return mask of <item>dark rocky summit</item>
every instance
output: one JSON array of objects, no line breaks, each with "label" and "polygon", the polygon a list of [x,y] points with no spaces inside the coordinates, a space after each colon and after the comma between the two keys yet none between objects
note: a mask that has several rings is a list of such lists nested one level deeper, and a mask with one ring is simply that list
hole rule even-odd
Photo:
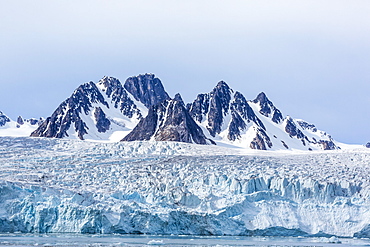
[{"label": "dark rocky summit", "polygon": [[22,117],[20,116],[18,116],[17,120],[17,124],[22,125],[24,124],[24,121]]},{"label": "dark rocky summit", "polygon": [[203,122],[201,121],[205,120],[205,116],[208,114],[209,108],[209,94],[198,94],[197,98],[195,99],[193,103],[188,103],[186,107],[193,119],[197,121],[198,122]]},{"label": "dark rocky summit", "polygon": [[99,90],[93,82],[89,82],[79,86],[71,96],[71,97],[64,101],[54,112],[51,117],[48,117],[43,124],[40,125],[38,129],[31,133],[31,136],[36,137],[50,137],[61,138],[69,136],[67,132],[72,125],[75,131],[80,139],[84,140],[83,136],[89,132],[87,132],[88,128],[87,125],[81,118],[81,114],[88,114],[91,110],[93,103],[100,104],[107,106],[109,105],[104,99],[103,95],[99,91]]},{"label": "dark rocky summit", "polygon": [[[208,94],[199,94],[193,103],[187,105],[190,115],[199,123],[200,123],[207,119],[206,127],[212,137],[214,137],[218,134],[220,134],[223,126],[228,115],[230,115],[231,119],[228,127],[227,128],[227,137],[229,141],[234,141],[240,138],[243,131],[245,131],[250,123],[254,124],[263,131],[266,129],[262,122],[256,115],[246,99],[240,92],[234,92],[224,81],[220,81],[212,91]],[[264,145],[251,145],[254,147],[261,147]],[[258,135],[263,137],[263,134]],[[255,138],[263,140],[257,137]]]},{"label": "dark rocky summit", "polygon": [[[83,140],[85,135],[96,130],[97,133],[105,133],[111,127],[111,122],[103,109],[117,109],[122,117],[132,118],[135,116],[142,119],[142,113],[131,99],[126,91],[118,79],[111,77],[104,77],[96,84],[93,82],[86,83],[78,87],[71,96],[71,97],[64,101],[54,112],[51,117],[47,118],[44,123],[30,135],[36,137],[52,137],[59,138],[68,137],[70,133],[76,133],[79,139]],[[92,113],[96,123],[95,125],[89,125],[87,120]]]},{"label": "dark rocky summit", "polygon": [[161,141],[176,141],[181,142],[202,144],[213,143],[213,142],[207,139],[200,128],[191,117],[185,108],[179,94],[175,99],[162,101],[161,103],[151,106],[147,116],[141,120],[138,124],[122,141],[152,140]]},{"label": "dark rocky summit", "polygon": [[[253,100],[249,101],[240,92],[232,90],[224,81],[220,81],[209,93],[199,94],[194,101],[186,106],[180,94],[176,94],[174,99],[170,99],[160,80],[152,74],[145,74],[128,78],[123,86],[118,79],[111,77],[104,77],[96,84],[92,82],[86,83],[77,88],[74,93],[57,108],[54,113],[33,132],[31,136],[37,136],[63,138],[73,135],[83,140],[86,134],[89,138],[107,138],[117,131],[125,132],[132,131],[121,140],[126,141],[150,140],[165,141],[174,141],[203,144],[214,143],[215,140],[250,148],[263,150],[272,149],[300,149],[309,150],[321,148],[326,150],[338,148],[330,136],[319,130],[312,124],[284,116],[267,97],[263,91]],[[17,119],[18,125],[22,125],[24,121],[21,117]],[[4,118],[0,117],[0,124],[5,122]]]},{"label": "dark rocky summit", "polygon": [[[227,140],[233,142],[242,140],[248,130],[249,136],[254,134],[254,137],[248,145],[253,149],[260,149],[264,150],[269,149],[276,145],[279,147],[289,149],[288,143],[292,143],[286,137],[294,139],[295,147],[301,145],[304,147],[308,144],[312,144],[323,147],[321,149],[333,149],[337,148],[328,135],[324,140],[309,139],[302,131],[308,131],[311,133],[319,133],[315,126],[300,120],[296,122],[290,117],[284,118],[280,110],[269,100],[263,91],[252,101],[247,101],[243,95],[239,92],[234,92],[225,82],[221,81],[217,85],[209,94],[199,94],[193,102],[187,105],[187,109],[195,121],[206,128],[212,138],[225,138],[225,130]],[[280,135],[279,140],[273,141],[269,133],[280,133],[281,129],[285,129],[286,135]],[[270,126],[268,131],[266,125]],[[279,138],[273,134],[274,138]]]},{"label": "dark rocky summit", "polygon": [[0,111],[0,127],[4,126],[6,123],[12,121],[4,114],[2,114],[4,113]]},{"label": "dark rocky summit", "polygon": [[210,96],[210,106],[208,116],[208,126],[207,128],[211,136],[215,137],[216,133],[218,134],[221,132],[221,128],[223,121],[224,116],[228,113],[230,104],[232,90],[224,81],[220,81],[215,88],[211,91]]},{"label": "dark rocky summit", "polygon": [[283,119],[282,113],[281,113],[279,109],[276,108],[270,100],[269,100],[264,92],[261,92],[256,98],[256,99],[252,101],[259,104],[261,109],[260,110],[259,112],[263,115],[267,117],[271,117],[272,115],[272,121],[276,123],[280,123]]},{"label": "dark rocky summit", "polygon": [[139,109],[134,102],[130,97],[128,93],[124,88],[119,80],[113,77],[109,77],[105,76],[98,82],[98,86],[100,87],[103,94],[105,93],[108,103],[108,108],[113,107],[120,110],[121,113],[131,119],[134,115],[138,115],[139,119],[143,117]]},{"label": "dark rocky summit", "polygon": [[154,74],[145,74],[128,78],[124,84],[124,88],[131,94],[133,95],[136,100],[141,102],[148,108],[153,105],[155,105],[165,100],[170,98],[166,91],[165,91],[160,79],[156,78]]},{"label": "dark rocky summit", "polygon": [[[228,113],[230,108],[230,104],[231,98],[233,91],[224,81],[220,81],[212,91],[208,94],[199,94],[196,99],[192,104],[188,104],[187,107],[191,116],[197,121],[202,122],[204,118],[208,120],[206,129],[207,128],[211,136],[214,137],[221,132],[221,127],[223,123],[224,118]],[[238,128],[235,125],[234,128]]]},{"label": "dark rocky summit", "polygon": [[264,125],[260,119],[256,115],[253,110],[250,106],[245,98],[240,92],[236,92],[234,96],[234,100],[230,103],[231,117],[231,121],[229,126],[228,139],[234,141],[241,137],[242,131],[246,130],[248,123],[253,123],[257,126],[264,132],[266,129]]},{"label": "dark rocky summit", "polygon": [[22,116],[18,116],[17,121],[16,120],[17,124],[16,127],[19,128],[26,123],[29,123],[31,125],[41,125],[43,123],[44,119],[42,118],[38,119],[32,118],[28,119],[24,119]]}]

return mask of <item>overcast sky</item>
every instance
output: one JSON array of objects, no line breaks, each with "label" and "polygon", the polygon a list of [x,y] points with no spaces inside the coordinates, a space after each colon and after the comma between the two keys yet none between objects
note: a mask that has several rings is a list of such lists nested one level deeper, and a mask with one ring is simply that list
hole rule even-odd
[{"label": "overcast sky", "polygon": [[342,142],[364,144],[370,140],[370,0],[347,1],[335,0],[318,1],[312,0],[302,1],[226,0],[155,0],[151,1],[135,0],[54,0],[0,0],[0,110],[15,120],[18,115],[26,117],[46,117],[81,84],[92,80],[96,82],[105,75],[116,77],[124,82],[127,77],[144,73],[153,73],[161,79],[170,96],[180,91],[186,103],[194,100],[197,94],[211,91],[218,81],[224,80],[235,90],[243,93],[247,99],[254,99],[259,92],[264,91],[270,99],[284,114],[313,123],[320,129],[327,131],[335,139]]}]

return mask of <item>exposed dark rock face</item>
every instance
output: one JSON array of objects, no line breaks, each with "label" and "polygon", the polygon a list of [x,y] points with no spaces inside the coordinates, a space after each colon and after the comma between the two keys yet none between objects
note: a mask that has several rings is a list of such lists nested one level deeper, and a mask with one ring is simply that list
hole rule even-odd
[{"label": "exposed dark rock face", "polygon": [[188,109],[190,114],[196,121],[201,122],[203,121],[205,115],[208,113],[209,109],[209,94],[198,94],[197,98],[195,99],[193,103],[189,103],[187,106],[187,110]]},{"label": "exposed dark rock face", "polygon": [[153,105],[155,105],[163,101],[163,100],[170,99],[161,82],[157,77],[156,79],[154,74],[146,74],[142,75],[131,77],[126,80],[124,87],[129,93],[133,95],[136,100],[141,102],[148,108]]},{"label": "exposed dark rock face", "polygon": [[130,98],[127,92],[124,88],[119,80],[115,78],[105,76],[98,82],[98,86],[100,86],[110,101],[109,103],[113,104],[113,107],[119,109],[125,117],[126,116],[132,118],[134,114],[137,114],[141,119],[142,115],[142,114],[135,104]]},{"label": "exposed dark rock face", "polygon": [[42,124],[44,120],[43,118],[35,119],[36,118],[25,119],[21,116],[18,116],[17,121],[16,120],[17,124],[16,127],[19,128],[26,123],[29,123],[31,125],[40,125]]},{"label": "exposed dark rock face", "polygon": [[215,137],[215,136],[221,132],[221,128],[223,121],[223,117],[228,113],[231,99],[232,90],[224,81],[220,81],[210,94],[210,106],[208,116],[208,126],[207,128],[211,136]]},{"label": "exposed dark rock face", "polygon": [[370,148],[370,143],[369,141],[366,145],[366,148]]},{"label": "exposed dark rock face", "polygon": [[265,127],[262,122],[255,114],[253,110],[249,105],[247,101],[244,96],[240,92],[236,92],[234,96],[234,100],[231,102],[230,107],[231,117],[231,121],[229,125],[228,138],[229,140],[234,141],[241,137],[241,132],[247,128],[247,123],[254,122],[258,126],[265,130]]},{"label": "exposed dark rock face", "polygon": [[289,146],[283,141],[281,141],[283,145],[286,149],[289,149]]},{"label": "exposed dark rock face", "polygon": [[228,138],[229,140],[234,141],[240,138],[241,136],[241,132],[246,129],[247,126],[241,117],[236,111],[232,111],[231,114],[232,115],[232,119],[229,126]]},{"label": "exposed dark rock face", "polygon": [[263,150],[267,150],[267,147],[271,148],[273,146],[271,141],[270,139],[264,130],[258,128],[256,136],[250,144],[250,148],[253,149]]},{"label": "exposed dark rock face", "polygon": [[316,129],[315,125],[311,124],[301,120],[299,120],[297,121],[300,126],[304,129],[311,130],[313,132],[317,132],[317,127]]},{"label": "exposed dark rock face", "polygon": [[210,135],[214,137],[221,132],[221,127],[223,123],[223,120],[229,111],[231,98],[233,91],[224,81],[220,81],[212,91],[208,94],[199,94],[195,101],[187,106],[190,114],[196,121],[201,122],[206,118],[208,119],[207,126]]},{"label": "exposed dark rock face", "polygon": [[80,114],[83,113],[87,115],[92,107],[92,103],[98,103],[104,105],[108,107],[108,103],[104,99],[102,95],[99,90],[93,82],[89,82],[82,85],[76,89],[72,96],[63,102],[54,112],[51,117],[48,117],[45,122],[40,125],[38,129],[31,133],[31,136],[36,137],[51,137],[60,138],[67,137],[69,128],[74,124],[74,128],[79,138],[83,140],[83,136],[88,133],[88,128],[85,122],[81,119]]},{"label": "exposed dark rock face", "polygon": [[104,112],[100,107],[96,107],[95,110],[94,115],[96,122],[96,126],[98,130],[98,132],[103,133],[109,130],[110,124],[111,124],[109,120],[106,116]]},{"label": "exposed dark rock face", "polygon": [[17,120],[16,123],[17,121],[16,127],[19,128],[26,123],[29,123],[31,125],[41,125],[44,120],[41,117],[39,120],[34,118],[26,119],[25,120],[22,116],[18,116]]},{"label": "exposed dark rock face", "polygon": [[39,119],[32,118],[27,120],[27,122],[28,120],[30,124],[33,125],[39,124],[37,125],[43,124],[41,123],[45,120],[41,118]]},{"label": "exposed dark rock face", "polygon": [[256,98],[256,99],[252,101],[255,103],[259,103],[259,104],[261,108],[259,112],[263,115],[267,117],[271,117],[272,115],[272,121],[276,123],[280,123],[283,119],[282,113],[276,108],[270,100],[269,100],[264,92],[261,92]]},{"label": "exposed dark rock face", "polygon": [[184,106],[185,106],[185,104],[180,94],[178,93],[177,93],[174,98],[174,100],[178,101],[179,102]]},{"label": "exposed dark rock face", "polygon": [[324,140],[320,140],[319,142],[322,146],[324,151],[325,150],[333,150],[337,149],[337,147],[331,139],[330,141]]},{"label": "exposed dark rock face", "polygon": [[231,104],[231,111],[238,112],[242,118],[246,120],[249,124],[249,122],[253,122],[264,130],[267,130],[261,120],[257,117],[253,110],[249,105],[247,101],[243,95],[239,92],[236,92],[234,96],[234,100]]},{"label": "exposed dark rock face", "polygon": [[173,141],[202,144],[207,144],[207,139],[198,125],[194,121],[186,110],[182,101],[176,100],[166,100],[149,108],[148,115],[139,122],[139,124],[121,141],[127,141],[148,140],[153,139],[157,141]]},{"label": "exposed dark rock face", "polygon": [[285,130],[289,135],[291,137],[295,137],[299,139],[304,139],[305,137],[305,136],[302,132],[302,131],[298,129],[296,125],[293,121],[291,117],[287,117],[286,123]]},{"label": "exposed dark rock face", "polygon": [[[123,116],[130,118],[137,115],[138,119],[142,119],[142,114],[134,102],[130,98],[127,92],[123,87],[119,80],[112,77],[105,77],[96,84],[92,82],[86,83],[78,87],[71,96],[71,97],[64,101],[54,112],[51,117],[49,117],[30,135],[36,137],[50,137],[59,138],[68,137],[70,133],[74,133],[75,132],[79,139],[84,139],[84,136],[94,129],[99,133],[103,133],[110,129],[111,123],[102,108],[109,109],[119,109]],[[83,117],[89,115],[91,112],[96,121],[96,126],[88,126]],[[71,127],[73,130],[69,131]]]},{"label": "exposed dark rock face", "polygon": [[[128,78],[123,86],[119,80],[112,77],[105,77],[96,84],[92,82],[81,85],[72,95],[58,107],[51,117],[47,118],[31,136],[37,136],[63,138],[71,134],[76,135],[82,140],[87,133],[89,138],[99,138],[99,133],[106,133],[103,138],[122,128],[133,130],[122,140],[126,141],[143,140],[174,141],[203,144],[214,142],[206,138],[198,124],[207,130],[207,135],[223,141],[237,142],[236,145],[244,145],[254,149],[266,150],[272,148],[275,144],[277,149],[306,147],[305,150],[320,147],[326,150],[338,148],[329,135],[319,130],[313,125],[301,120],[294,120],[289,117],[284,119],[282,114],[267,97],[262,91],[253,101],[247,101],[240,92],[234,92],[224,81],[220,81],[210,93],[198,95],[194,101],[186,106],[180,94],[176,94],[174,99],[170,99],[159,79],[152,74],[146,74]],[[24,123],[29,120],[18,118],[18,124]],[[147,109],[141,108],[143,103],[149,110],[148,114],[144,119]],[[255,136],[251,143],[245,143],[251,136]],[[91,124],[91,118],[95,120],[95,124]],[[281,134],[281,129],[285,130],[286,134]]]},{"label": "exposed dark rock face", "polygon": [[230,103],[233,91],[224,81],[220,81],[214,89],[208,94],[199,94],[194,102],[187,106],[190,114],[196,121],[201,122],[207,115],[208,121],[207,128],[211,136],[215,137],[215,136],[221,132],[221,127],[223,123],[224,117],[229,113]]},{"label": "exposed dark rock face", "polygon": [[[253,122],[258,127],[265,131],[265,127],[262,122],[256,115],[246,99],[240,92],[234,92],[225,82],[221,81],[216,86],[209,94],[199,94],[194,102],[186,106],[190,114],[196,121],[200,123],[206,119],[207,119],[207,128],[210,135],[214,137],[221,132],[223,125],[228,124],[227,131],[227,137],[229,141],[234,141],[240,138],[243,131],[244,131],[248,128],[247,124]],[[225,123],[228,114],[231,118],[229,123]]]},{"label": "exposed dark rock face", "polygon": [[5,125],[6,123],[11,121],[9,118],[0,111],[0,127]]},{"label": "exposed dark rock face", "polygon": [[24,121],[22,117],[20,116],[18,116],[17,120],[17,124],[22,125],[24,124]]},{"label": "exposed dark rock face", "polygon": [[[306,146],[308,142],[309,143],[320,145],[321,145],[323,150],[331,150],[338,149],[338,148],[335,144],[332,139],[328,134],[327,136],[328,140],[317,140],[314,138],[311,140],[305,135],[303,133],[294,122],[292,118],[287,116],[285,130],[289,135],[290,137],[294,137],[301,140],[303,146]],[[313,132],[313,133],[317,132],[317,130],[315,126],[304,121],[299,120],[298,123],[301,128],[305,130],[309,130]],[[326,133],[323,134],[326,135]]]},{"label": "exposed dark rock face", "polygon": [[121,140],[123,141],[146,141],[151,139],[151,138],[155,133],[157,127],[158,121],[158,108],[161,106],[157,105],[159,106],[154,106],[150,107],[148,113],[146,117],[140,120],[140,121],[132,131]]}]

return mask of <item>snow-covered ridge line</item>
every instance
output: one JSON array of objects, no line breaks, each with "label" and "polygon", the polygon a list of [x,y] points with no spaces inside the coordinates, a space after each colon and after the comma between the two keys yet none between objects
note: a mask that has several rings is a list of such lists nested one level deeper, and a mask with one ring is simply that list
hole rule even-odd
[{"label": "snow-covered ridge line", "polygon": [[301,153],[283,152],[260,153],[260,155],[242,154],[236,149],[171,142],[94,143],[80,141],[39,138],[10,138],[0,138],[0,232],[59,232],[114,233],[247,235],[328,235],[370,237],[370,182],[368,178],[370,153],[367,149]]},{"label": "snow-covered ridge line", "polygon": [[18,116],[18,117],[16,121],[15,121],[11,119],[2,112],[0,110],[0,136],[11,136],[15,137],[28,136],[32,133],[31,132],[38,128],[38,127],[44,120],[43,118],[35,119],[36,118],[26,119],[22,118],[24,117]]},{"label": "snow-covered ridge line", "polygon": [[[208,93],[199,94],[193,102],[185,104],[180,94],[176,94],[173,99],[168,95],[160,79],[153,74],[142,74],[130,77],[123,83],[115,77],[105,76],[96,83],[92,81],[84,83],[77,87],[68,99],[63,101],[46,120],[34,129],[21,132],[19,128],[17,136],[24,136],[87,140],[104,141],[108,142],[154,140],[159,141],[176,141],[188,143],[226,145],[247,149],[268,150],[332,150],[341,148],[338,143],[327,133],[316,128],[313,124],[284,115],[268,98],[264,92],[259,93],[257,97],[253,100],[245,98],[242,93],[234,90],[225,82],[221,81]],[[1,126],[7,118],[0,118],[0,136],[15,136]]]}]

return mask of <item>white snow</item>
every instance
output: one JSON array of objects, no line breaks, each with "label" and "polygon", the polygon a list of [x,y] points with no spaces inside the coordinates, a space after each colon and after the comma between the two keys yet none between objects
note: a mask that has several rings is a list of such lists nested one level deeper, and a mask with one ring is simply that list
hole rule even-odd
[{"label": "white snow", "polygon": [[211,234],[218,235],[259,234],[257,230],[264,230],[273,235],[285,230],[287,235],[318,234],[369,237],[370,213],[370,149],[363,148],[327,151],[263,151],[200,145],[172,142],[136,142],[102,143],[53,139],[0,137],[0,232],[61,232],[181,234]]},{"label": "white snow", "polygon": [[25,121],[23,125],[20,125],[16,122],[12,120],[11,121],[6,123],[5,125],[0,127],[0,136],[4,136],[21,137],[30,136],[31,134],[38,126],[37,124],[35,125],[31,125],[29,122]]}]

